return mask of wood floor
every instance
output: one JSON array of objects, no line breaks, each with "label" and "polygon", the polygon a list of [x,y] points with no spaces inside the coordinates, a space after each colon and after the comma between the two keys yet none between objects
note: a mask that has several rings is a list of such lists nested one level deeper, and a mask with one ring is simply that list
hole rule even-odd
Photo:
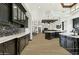
[{"label": "wood floor", "polygon": [[59,38],[55,38],[51,40],[48,40],[44,38],[46,36],[44,34],[41,33],[37,34],[37,35],[33,37],[32,41],[29,42],[28,46],[25,47],[21,54],[22,55],[71,55],[68,51],[67,52],[64,48],[60,47],[59,42]]}]

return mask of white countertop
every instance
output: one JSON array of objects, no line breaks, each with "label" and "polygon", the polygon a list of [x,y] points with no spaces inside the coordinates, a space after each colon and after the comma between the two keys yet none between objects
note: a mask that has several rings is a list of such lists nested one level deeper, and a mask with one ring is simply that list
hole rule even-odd
[{"label": "white countertop", "polygon": [[75,34],[73,33],[58,33],[61,35],[67,36],[75,38],[79,38],[79,35],[72,36]]},{"label": "white countertop", "polygon": [[62,31],[56,30],[58,31],[44,31],[45,33],[49,33],[60,32],[64,32]]},{"label": "white countertop", "polygon": [[25,32],[21,33],[8,36],[0,37],[0,43],[2,43],[13,39],[22,37],[23,36],[28,34],[30,33],[26,33]]}]

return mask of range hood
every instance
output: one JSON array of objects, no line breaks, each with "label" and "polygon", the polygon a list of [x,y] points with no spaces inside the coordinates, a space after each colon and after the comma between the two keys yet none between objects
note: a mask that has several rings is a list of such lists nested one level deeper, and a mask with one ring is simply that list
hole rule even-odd
[{"label": "range hood", "polygon": [[59,20],[55,19],[44,19],[43,18],[42,23],[52,23]]}]

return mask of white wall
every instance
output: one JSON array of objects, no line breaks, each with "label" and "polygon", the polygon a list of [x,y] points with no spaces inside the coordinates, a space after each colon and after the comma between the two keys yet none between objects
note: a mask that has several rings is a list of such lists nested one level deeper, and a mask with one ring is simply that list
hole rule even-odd
[{"label": "white wall", "polygon": [[31,22],[32,19],[31,15],[29,11],[28,10],[26,14],[28,18],[28,28],[26,28],[26,32],[29,32],[30,34],[30,39],[32,39],[32,20]]},{"label": "white wall", "polygon": [[42,26],[42,31],[44,28],[48,28],[50,30],[61,30],[61,28],[59,29],[56,28],[56,25],[61,25],[61,21],[57,21],[49,24],[47,23],[43,23]]},{"label": "white wall", "polygon": [[63,19],[60,21],[64,22],[64,29],[67,33],[68,32],[72,31],[73,27],[72,18],[70,16],[68,17],[61,18]]},{"label": "white wall", "polygon": [[65,26],[64,26],[66,31],[68,32],[72,31],[73,27],[73,20],[71,19],[78,17],[79,17],[79,10],[69,13],[65,14],[65,17],[61,17],[63,18],[60,20],[65,22]]},{"label": "white wall", "polygon": [[28,28],[25,29],[26,34],[27,33],[30,33],[30,39],[32,39],[32,19],[31,12],[29,10],[28,4],[27,6],[25,3],[22,3],[22,4],[27,11],[26,14],[28,18]]},{"label": "white wall", "polygon": [[28,23],[30,24],[28,25],[29,27],[30,28],[26,29],[26,32],[30,32],[30,39],[34,38],[33,37],[32,33],[34,32],[38,33],[38,26],[39,28],[38,24],[39,26],[38,22],[40,19],[38,10],[34,10],[31,8],[30,8],[29,4],[23,4],[25,7],[27,11],[27,13],[26,13],[29,18],[28,20],[30,21]]}]

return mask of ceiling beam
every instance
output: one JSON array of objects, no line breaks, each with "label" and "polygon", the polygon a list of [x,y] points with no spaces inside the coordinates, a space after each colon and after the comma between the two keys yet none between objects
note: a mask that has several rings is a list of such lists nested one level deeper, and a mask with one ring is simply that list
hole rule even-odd
[{"label": "ceiling beam", "polygon": [[62,7],[65,8],[70,8],[77,4],[78,3],[69,4],[71,5],[66,5],[63,3],[61,3]]}]

